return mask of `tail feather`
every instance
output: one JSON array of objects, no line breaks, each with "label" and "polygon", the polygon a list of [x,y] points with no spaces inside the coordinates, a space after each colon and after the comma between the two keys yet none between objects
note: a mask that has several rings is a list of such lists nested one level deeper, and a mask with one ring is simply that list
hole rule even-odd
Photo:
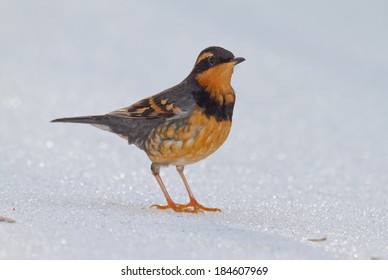
[{"label": "tail feather", "polygon": [[55,119],[50,122],[59,122],[76,123],[95,124],[101,124],[103,121],[103,115],[98,115],[100,116],[83,116],[79,117],[61,118]]},{"label": "tail feather", "polygon": [[148,136],[150,132],[154,128],[163,120],[157,119],[147,119],[147,121],[141,118],[131,118],[108,114],[105,115],[89,116],[85,116],[65,118],[60,118],[52,120],[51,122],[79,123],[88,124],[103,130],[117,134],[127,140],[129,144],[135,144],[144,150],[144,141]]},{"label": "tail feather", "polygon": [[111,115],[109,113],[105,115],[89,116],[85,116],[65,118],[61,118],[52,120],[51,122],[77,123],[88,124],[96,127],[106,131],[112,132],[118,134],[122,136],[128,136],[130,132],[131,128],[131,121],[129,118],[125,118]]}]

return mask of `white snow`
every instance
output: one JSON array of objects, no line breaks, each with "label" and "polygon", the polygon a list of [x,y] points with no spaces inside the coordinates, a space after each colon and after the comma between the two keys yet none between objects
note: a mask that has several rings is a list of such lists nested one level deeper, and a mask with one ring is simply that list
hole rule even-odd
[{"label": "white snow", "polygon": [[[195,1],[188,3],[181,1],[98,1],[2,1],[0,12],[0,152],[0,216],[14,219],[15,223],[0,221],[0,259],[384,259],[388,258],[388,128],[388,58],[387,5],[384,1],[360,4],[353,1],[295,2],[287,1]],[[207,206],[222,208],[222,213],[182,214],[148,208],[152,204],[166,202],[150,171],[150,162],[145,154],[116,136],[85,125],[49,123],[53,118],[106,113],[129,105],[179,82],[188,74],[199,52],[210,45],[220,45],[245,58],[245,62],[237,66],[233,78],[237,99],[232,132],[224,146],[208,159],[186,168],[187,177],[199,202]],[[187,202],[187,195],[174,166],[162,171],[162,177],[174,200],[180,203]]]}]

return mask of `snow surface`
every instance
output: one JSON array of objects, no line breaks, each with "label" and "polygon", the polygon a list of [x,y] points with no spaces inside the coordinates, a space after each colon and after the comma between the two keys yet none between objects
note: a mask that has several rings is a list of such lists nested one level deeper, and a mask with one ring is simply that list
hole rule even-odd
[{"label": "snow surface", "polygon": [[[387,2],[318,1],[211,1],[152,1],[27,1],[1,0],[0,5],[0,152],[0,216],[14,219],[15,223],[0,221],[0,259],[388,259],[388,254],[388,109],[388,31]],[[48,123],[52,118],[104,113],[126,106],[179,82],[188,74],[199,51],[211,45],[220,45],[247,59],[237,67],[233,79],[237,100],[232,131],[225,145],[211,157],[186,169],[187,177],[198,200],[206,206],[222,208],[222,213],[182,214],[148,208],[153,203],[164,203],[164,198],[149,170],[150,162],[144,153],[117,137],[89,126]],[[163,169],[162,177],[175,201],[183,204],[188,199],[175,168]]]}]

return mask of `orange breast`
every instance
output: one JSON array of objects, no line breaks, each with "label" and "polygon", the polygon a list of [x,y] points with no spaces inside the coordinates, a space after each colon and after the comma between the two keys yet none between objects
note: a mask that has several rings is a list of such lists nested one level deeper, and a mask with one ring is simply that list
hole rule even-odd
[{"label": "orange breast", "polygon": [[196,109],[186,122],[180,122],[168,123],[155,129],[151,136],[145,144],[145,149],[152,162],[164,164],[182,165],[191,164],[203,159],[215,152],[226,140],[231,128],[231,121],[218,121],[213,117],[208,117],[203,113],[201,109]]}]

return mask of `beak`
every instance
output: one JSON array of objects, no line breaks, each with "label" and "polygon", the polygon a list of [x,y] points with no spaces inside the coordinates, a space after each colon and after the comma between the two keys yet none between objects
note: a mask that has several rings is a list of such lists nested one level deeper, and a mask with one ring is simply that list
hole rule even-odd
[{"label": "beak", "polygon": [[231,61],[232,63],[233,61],[235,65],[240,63],[246,60],[244,59],[246,58],[240,57],[235,57],[237,58],[233,58]]}]

